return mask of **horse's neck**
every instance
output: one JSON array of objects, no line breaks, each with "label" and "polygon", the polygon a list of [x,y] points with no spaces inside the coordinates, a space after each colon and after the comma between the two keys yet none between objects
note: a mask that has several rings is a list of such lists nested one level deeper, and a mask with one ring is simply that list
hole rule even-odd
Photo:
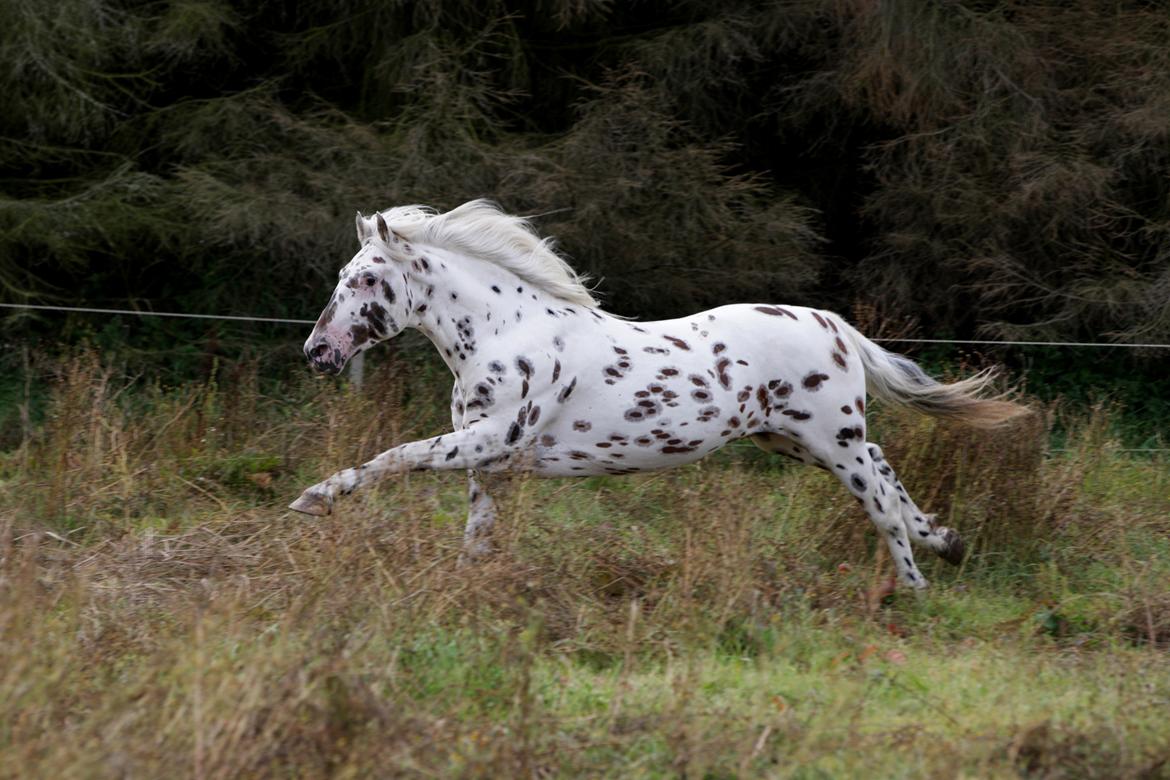
[{"label": "horse's neck", "polygon": [[564,302],[525,282],[509,271],[489,262],[444,251],[424,249],[422,254],[428,258],[427,267],[412,265],[406,273],[416,328],[425,334],[457,377],[463,367],[477,362],[478,355],[489,341],[507,337],[514,330],[536,322],[536,313],[551,307],[564,307]]}]

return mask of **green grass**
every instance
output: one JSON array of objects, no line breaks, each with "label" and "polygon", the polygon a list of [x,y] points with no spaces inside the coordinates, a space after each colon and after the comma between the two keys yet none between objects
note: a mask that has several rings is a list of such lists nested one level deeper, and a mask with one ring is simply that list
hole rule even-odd
[{"label": "green grass", "polygon": [[469,568],[456,565],[465,505],[463,475],[414,474],[344,500],[330,518],[306,519],[283,509],[298,490],[332,469],[441,425],[442,409],[401,401],[406,385],[389,375],[374,379],[375,397],[361,399],[330,383],[289,386],[277,397],[191,386],[149,395],[123,390],[89,358],[69,365],[34,436],[0,457],[0,773],[12,777],[757,777],[802,778],[1166,777],[1170,771],[1170,655],[1170,467],[1117,453],[1105,420],[1085,420],[1069,453],[1042,458],[1044,429],[1033,425],[1005,435],[960,432],[887,412],[880,413],[883,446],[919,502],[954,519],[973,551],[959,569],[919,556],[932,588],[922,595],[882,589],[892,568],[856,505],[830,478],[733,446],[694,466],[656,475],[565,481],[519,479],[497,488],[502,517],[493,558]]}]

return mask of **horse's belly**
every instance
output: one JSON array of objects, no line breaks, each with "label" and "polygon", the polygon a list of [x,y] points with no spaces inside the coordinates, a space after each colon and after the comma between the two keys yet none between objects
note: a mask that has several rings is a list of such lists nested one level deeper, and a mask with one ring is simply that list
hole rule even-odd
[{"label": "horse's belly", "polygon": [[733,429],[724,421],[710,421],[706,424],[686,420],[680,425],[665,419],[658,423],[625,430],[610,430],[611,426],[589,431],[575,431],[569,435],[562,434],[553,447],[539,447],[533,462],[533,472],[543,476],[583,476],[605,474],[623,474],[666,469],[695,462],[732,440],[756,432],[741,424]]}]

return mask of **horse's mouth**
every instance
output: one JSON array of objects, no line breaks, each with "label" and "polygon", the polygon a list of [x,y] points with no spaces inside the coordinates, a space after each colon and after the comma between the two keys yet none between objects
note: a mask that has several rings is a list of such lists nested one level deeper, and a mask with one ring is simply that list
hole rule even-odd
[{"label": "horse's mouth", "polygon": [[321,364],[314,362],[309,362],[314,378],[319,379],[324,379],[332,376],[336,376],[340,374],[344,368],[344,364]]}]

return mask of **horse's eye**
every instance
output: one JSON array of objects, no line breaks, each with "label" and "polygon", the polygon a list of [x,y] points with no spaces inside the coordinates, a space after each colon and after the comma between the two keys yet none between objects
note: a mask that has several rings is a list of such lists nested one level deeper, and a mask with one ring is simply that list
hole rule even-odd
[{"label": "horse's eye", "polygon": [[367,287],[371,287],[375,286],[376,282],[376,276],[368,274],[364,276],[364,282]]}]

